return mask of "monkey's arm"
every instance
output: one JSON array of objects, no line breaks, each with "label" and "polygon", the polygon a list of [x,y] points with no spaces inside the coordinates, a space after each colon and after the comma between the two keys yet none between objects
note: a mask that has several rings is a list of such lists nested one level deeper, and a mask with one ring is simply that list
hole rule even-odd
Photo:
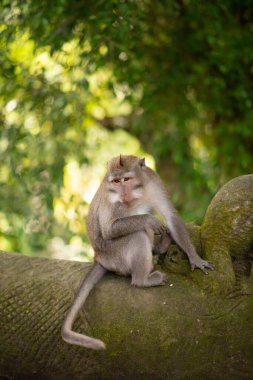
[{"label": "monkey's arm", "polygon": [[111,223],[102,224],[103,228],[102,229],[102,235],[104,239],[112,239],[130,234],[139,231],[145,230],[150,227],[155,233],[163,233],[165,228],[158,219],[153,216],[149,214],[144,214],[142,215],[137,215],[114,219]]},{"label": "monkey's arm", "polygon": [[178,215],[176,211],[170,214],[166,219],[167,224],[173,238],[178,245],[188,256],[191,268],[193,270],[196,268],[202,269],[201,270],[206,273],[205,268],[213,269],[213,265],[209,262],[204,260],[198,255],[194,246],[190,238],[187,230],[184,224]]},{"label": "monkey's arm", "polygon": [[176,211],[171,212],[169,208],[162,213],[165,218],[172,237],[178,245],[188,256],[191,268],[193,270],[197,268],[201,269],[204,273],[208,273],[204,268],[213,269],[212,263],[202,259],[197,253],[195,248],[191,240],[184,224],[178,215]]},{"label": "monkey's arm", "polygon": [[213,265],[209,262],[204,260],[198,255],[194,246],[191,241],[190,237],[186,228],[183,222],[174,207],[170,201],[166,190],[162,182],[157,174],[150,169],[149,172],[150,176],[153,177],[155,185],[150,186],[149,193],[153,195],[151,197],[153,206],[165,219],[170,232],[173,239],[176,243],[188,256],[191,268],[193,270],[197,268],[201,269],[203,272],[208,273],[204,268],[213,269]]}]

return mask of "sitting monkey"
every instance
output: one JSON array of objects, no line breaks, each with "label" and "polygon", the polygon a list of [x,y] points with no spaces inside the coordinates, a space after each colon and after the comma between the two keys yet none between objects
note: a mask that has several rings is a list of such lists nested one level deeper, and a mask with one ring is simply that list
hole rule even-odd
[{"label": "sitting monkey", "polygon": [[[147,287],[164,285],[166,276],[159,271],[153,271],[153,265],[152,250],[166,250],[170,243],[170,236],[187,254],[192,270],[198,268],[206,273],[206,268],[213,269],[212,264],[200,258],[195,249],[184,225],[170,201],[160,178],[154,171],[145,165],[145,160],[134,156],[119,156],[110,160],[107,167],[107,172],[90,205],[87,223],[88,235],[95,252],[95,263],[83,282],[64,321],[62,328],[62,337],[66,342],[94,349],[102,349],[106,347],[102,341],[71,331],[76,316],[91,290],[107,271],[112,271],[125,276],[131,275],[133,285],[140,287]],[[150,213],[154,209],[164,217],[167,227],[163,226],[161,222]]]}]

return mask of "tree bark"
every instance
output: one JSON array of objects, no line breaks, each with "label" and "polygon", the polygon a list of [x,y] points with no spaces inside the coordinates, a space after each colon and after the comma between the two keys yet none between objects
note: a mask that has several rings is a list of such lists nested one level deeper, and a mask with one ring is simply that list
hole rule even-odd
[{"label": "tree bark", "polygon": [[1,251],[0,256],[1,277],[0,282],[0,379],[73,380],[86,379],[176,379],[252,379],[253,373],[253,294],[243,295],[237,294],[233,297],[222,298],[205,292],[188,275],[170,274],[167,285],[159,288],[139,289],[130,286],[130,280],[113,274],[108,274],[93,290],[76,324],[75,329],[103,340],[107,346],[107,350],[99,352],[69,345],[61,339],[60,330],[63,319],[78,286],[91,264],[22,256]]}]

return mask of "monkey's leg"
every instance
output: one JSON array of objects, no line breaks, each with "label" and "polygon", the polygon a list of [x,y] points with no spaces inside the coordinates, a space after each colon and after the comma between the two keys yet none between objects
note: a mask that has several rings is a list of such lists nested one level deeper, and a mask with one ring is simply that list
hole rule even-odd
[{"label": "monkey's leg", "polygon": [[131,248],[131,267],[132,281],[132,285],[140,287],[147,287],[164,285],[166,280],[166,275],[158,271],[150,272],[153,270],[152,247],[153,241],[150,237],[148,233],[143,231],[139,232],[136,232],[132,238],[135,244],[131,244],[129,248]]},{"label": "monkey's leg", "polygon": [[153,255],[162,255],[166,254],[170,245],[172,241],[172,239],[169,233],[170,232],[165,231],[161,234],[154,234],[154,238],[153,249],[152,248]]}]

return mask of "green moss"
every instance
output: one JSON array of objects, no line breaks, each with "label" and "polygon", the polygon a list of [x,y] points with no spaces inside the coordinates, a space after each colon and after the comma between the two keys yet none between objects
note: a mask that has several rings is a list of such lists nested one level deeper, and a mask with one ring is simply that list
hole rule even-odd
[{"label": "green moss", "polygon": [[[190,275],[169,274],[168,283],[163,287],[144,289],[133,288],[130,284],[130,279],[108,274],[92,291],[79,318],[76,329],[105,341],[107,347],[106,351],[99,352],[69,345],[63,342],[60,335],[60,328],[66,311],[82,277],[88,268],[84,264],[24,257],[20,260],[16,255],[6,254],[0,258],[0,265],[2,269],[0,311],[1,320],[0,335],[0,372],[14,378],[28,378],[24,374],[45,379],[71,379],[75,380],[88,379],[112,380],[128,378],[135,380],[144,379],[197,380],[202,378],[222,380],[228,377],[232,380],[237,380],[242,373],[244,379],[251,379],[253,370],[252,363],[253,348],[251,332],[253,328],[253,293],[247,292],[247,298],[239,293],[233,298],[218,297],[212,293],[207,294]],[[210,277],[196,272],[205,279]],[[252,284],[252,279],[248,276],[247,281]]]},{"label": "green moss", "polygon": [[214,264],[215,270],[209,273],[207,277],[198,271],[190,272],[189,264],[186,255],[182,252],[173,244],[169,249],[168,254],[164,261],[165,266],[167,270],[176,273],[187,275],[203,289],[208,292],[212,292],[226,294],[234,290],[237,281],[243,275],[250,275],[250,262],[251,258],[248,254],[253,246],[253,174],[236,178],[229,182],[219,190],[207,209],[203,223],[201,227],[192,224],[188,225],[188,229],[193,242],[199,254]]}]

